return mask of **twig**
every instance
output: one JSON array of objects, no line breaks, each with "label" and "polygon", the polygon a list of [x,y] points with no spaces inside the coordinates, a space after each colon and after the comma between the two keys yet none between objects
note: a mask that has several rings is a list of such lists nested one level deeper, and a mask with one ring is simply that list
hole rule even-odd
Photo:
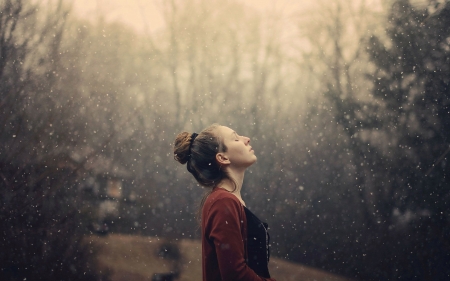
[{"label": "twig", "polygon": [[425,174],[425,177],[427,177],[432,171],[443,159],[450,151],[450,145],[448,148],[439,158],[428,170]]}]

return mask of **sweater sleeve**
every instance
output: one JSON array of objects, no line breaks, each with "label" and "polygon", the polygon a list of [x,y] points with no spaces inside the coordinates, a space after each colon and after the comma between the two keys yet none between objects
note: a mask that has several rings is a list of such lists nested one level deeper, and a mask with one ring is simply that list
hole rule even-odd
[{"label": "sweater sleeve", "polygon": [[240,206],[238,202],[230,198],[221,198],[212,205],[208,213],[208,220],[207,225],[208,233],[208,237],[214,244],[216,251],[220,273],[223,281],[238,281],[242,280],[249,281],[277,281],[272,278],[267,279],[259,276],[249,267],[245,261],[244,243],[241,230],[243,222],[240,217]]}]

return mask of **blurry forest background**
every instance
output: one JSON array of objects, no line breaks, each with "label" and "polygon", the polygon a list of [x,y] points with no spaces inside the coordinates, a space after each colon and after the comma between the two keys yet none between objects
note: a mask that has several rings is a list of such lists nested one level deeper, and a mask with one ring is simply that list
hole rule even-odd
[{"label": "blurry forest background", "polygon": [[[319,0],[302,12],[291,14],[289,18],[275,12],[265,13],[245,5],[245,1],[191,0],[156,1],[165,24],[155,32],[138,32],[123,23],[107,21],[100,14],[94,19],[86,19],[74,13],[70,1],[0,0],[0,280],[99,280],[99,274],[90,261],[91,253],[81,242],[83,237],[107,226],[109,232],[177,238],[200,238],[195,214],[203,191],[183,167],[173,160],[172,143],[178,132],[199,130],[214,122],[226,125],[251,138],[258,160],[245,177],[243,196],[250,209],[269,222],[273,255],[359,280],[448,280],[450,276],[450,167],[450,1],[419,1]],[[295,25],[294,29],[285,29],[286,20]]]}]

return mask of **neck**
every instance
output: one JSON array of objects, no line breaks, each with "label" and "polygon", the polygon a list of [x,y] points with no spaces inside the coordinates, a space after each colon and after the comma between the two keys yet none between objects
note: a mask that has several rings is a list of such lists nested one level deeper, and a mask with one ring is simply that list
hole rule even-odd
[{"label": "neck", "polygon": [[241,202],[245,207],[245,203],[242,199],[241,194],[241,190],[243,183],[245,172],[245,170],[239,171],[228,169],[227,172],[230,177],[230,179],[224,179],[218,186],[229,191],[237,197]]}]

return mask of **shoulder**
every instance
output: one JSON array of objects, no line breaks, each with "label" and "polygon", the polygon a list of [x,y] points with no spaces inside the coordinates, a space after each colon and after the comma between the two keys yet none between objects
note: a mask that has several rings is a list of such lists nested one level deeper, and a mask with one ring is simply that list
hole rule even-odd
[{"label": "shoulder", "polygon": [[207,198],[203,207],[203,212],[210,213],[208,212],[212,209],[223,209],[221,210],[229,209],[233,209],[241,211],[241,208],[243,211],[243,207],[238,199],[234,195],[227,191],[221,188],[216,188]]},{"label": "shoulder", "polygon": [[219,199],[226,198],[232,199],[238,202],[240,201],[230,192],[222,188],[216,187],[207,198],[207,201],[214,201]]}]

